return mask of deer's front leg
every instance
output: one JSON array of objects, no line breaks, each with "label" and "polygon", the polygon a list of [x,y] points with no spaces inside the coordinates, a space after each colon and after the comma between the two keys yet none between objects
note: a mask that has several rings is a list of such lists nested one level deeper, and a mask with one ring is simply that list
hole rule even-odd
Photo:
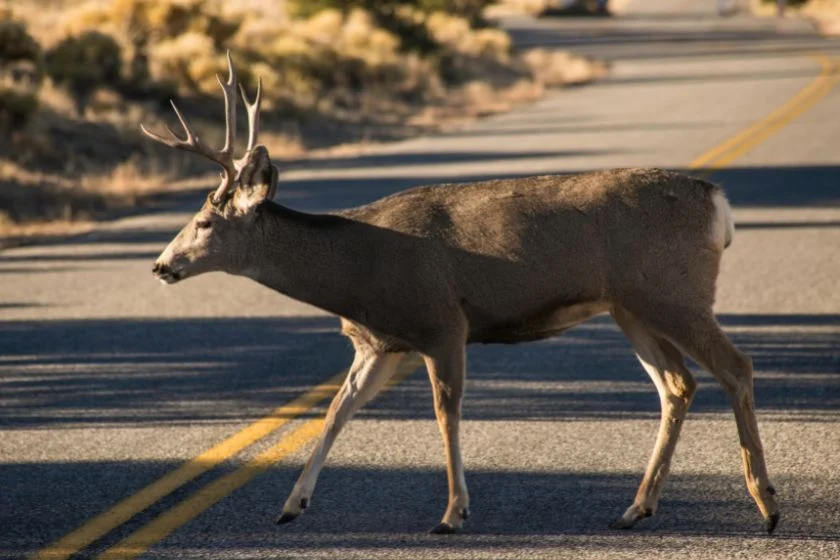
[{"label": "deer's front leg", "polygon": [[309,504],[319,473],[336,437],[355,412],[379,393],[393,375],[406,354],[399,353],[376,354],[366,349],[357,349],[353,364],[342,386],[332,401],[326,416],[324,429],[318,442],[276,521],[279,524],[294,520]]},{"label": "deer's front leg", "polygon": [[448,507],[440,523],[430,531],[433,533],[442,534],[454,533],[463,526],[463,520],[469,516],[469,497],[465,480],[459,440],[459,427],[461,412],[461,402],[465,377],[465,348],[461,344],[458,348],[441,351],[435,355],[424,356],[433,389],[435,412],[444,443],[449,491]]}]

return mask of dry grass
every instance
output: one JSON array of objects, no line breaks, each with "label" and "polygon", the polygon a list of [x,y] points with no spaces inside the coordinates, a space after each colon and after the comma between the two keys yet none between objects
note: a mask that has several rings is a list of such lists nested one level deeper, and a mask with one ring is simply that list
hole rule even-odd
[{"label": "dry grass", "polygon": [[506,17],[506,16],[526,14],[532,16],[537,16],[541,14],[548,8],[554,5],[558,4],[558,0],[501,0],[496,4],[488,7],[485,13],[487,17],[492,18]]},{"label": "dry grass", "polygon": [[801,10],[802,15],[812,20],[822,34],[832,36],[840,36],[840,1],[836,0],[811,0],[805,4]]},{"label": "dry grass", "polygon": [[[69,90],[46,80],[38,93],[40,110],[24,129],[14,132],[0,151],[0,238],[19,240],[34,231],[74,231],[100,217],[145,203],[178,178],[208,170],[206,162],[153,145],[137,132],[140,121],[158,130],[174,120],[160,93],[165,84],[175,84],[181,108],[207,141],[218,144],[224,135],[215,74],[224,68],[224,48],[232,47],[243,82],[252,86],[258,74],[264,79],[266,97],[261,140],[277,159],[296,159],[327,150],[347,153],[367,146],[454,126],[479,116],[504,111],[539,98],[548,88],[594,80],[606,71],[599,63],[564,52],[533,51],[523,55],[512,50],[508,35],[496,28],[471,29],[465,20],[445,14],[411,15],[426,26],[430,35],[441,45],[442,55],[431,57],[400,49],[400,38],[377,26],[368,13],[355,9],[345,17],[337,11],[324,11],[306,20],[293,20],[286,14],[282,0],[248,0],[239,4],[214,0],[6,0],[15,18],[26,21],[30,33],[45,49],[91,25],[106,33],[111,30],[122,47],[126,82],[120,86],[104,85],[94,90],[77,114],[78,101]],[[137,91],[128,74],[138,51],[135,37],[155,37],[147,52],[149,81],[164,85],[150,93]],[[160,5],[163,12],[128,20],[125,13]],[[177,10],[184,6],[195,11],[184,26]]]},{"label": "dry grass", "polygon": [[[785,11],[786,17],[803,17],[812,21],[821,34],[832,36],[840,36],[840,0],[808,0],[803,3],[794,5],[788,4]],[[763,17],[778,17],[776,3],[763,0],[750,0],[749,7],[754,14]]]}]

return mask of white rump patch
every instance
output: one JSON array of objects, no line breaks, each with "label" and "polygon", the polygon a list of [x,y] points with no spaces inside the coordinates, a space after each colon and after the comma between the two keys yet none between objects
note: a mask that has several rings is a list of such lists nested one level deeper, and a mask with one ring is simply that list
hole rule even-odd
[{"label": "white rump patch", "polygon": [[734,223],[732,215],[731,207],[724,194],[720,191],[716,191],[712,196],[712,201],[715,209],[712,221],[710,233],[710,241],[713,246],[721,251],[731,244],[734,234]]}]

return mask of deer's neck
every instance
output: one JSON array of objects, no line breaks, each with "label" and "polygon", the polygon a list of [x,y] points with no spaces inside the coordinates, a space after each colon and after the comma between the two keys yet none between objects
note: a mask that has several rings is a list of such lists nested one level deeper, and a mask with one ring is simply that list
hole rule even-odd
[{"label": "deer's neck", "polygon": [[359,249],[364,250],[364,243],[358,244],[358,229],[353,221],[339,216],[306,214],[272,203],[264,203],[260,209],[261,214],[256,222],[252,242],[248,248],[241,274],[290,297],[341,316],[352,318],[359,308],[357,297],[360,280]]}]

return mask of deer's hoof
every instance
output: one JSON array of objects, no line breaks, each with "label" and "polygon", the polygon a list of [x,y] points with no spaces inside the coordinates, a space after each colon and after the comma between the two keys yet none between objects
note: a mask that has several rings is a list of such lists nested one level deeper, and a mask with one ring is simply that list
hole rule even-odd
[{"label": "deer's hoof", "polygon": [[610,523],[609,527],[612,529],[616,529],[625,530],[632,528],[638,520],[627,520],[622,517]]},{"label": "deer's hoof", "polygon": [[765,520],[765,524],[768,535],[772,535],[778,523],[781,515],[778,512],[771,514],[771,516]]},{"label": "deer's hoof", "polygon": [[442,522],[430,530],[430,534],[452,534],[457,533],[458,529],[447,523]]},{"label": "deer's hoof", "polygon": [[275,518],[275,523],[279,525],[288,523],[296,519],[300,515],[296,513],[283,512]]},{"label": "deer's hoof", "polygon": [[644,506],[634,504],[629,507],[622,516],[611,523],[609,528],[616,529],[620,529],[624,530],[632,528],[638,521],[644,518],[651,517],[653,514],[653,510]]}]

